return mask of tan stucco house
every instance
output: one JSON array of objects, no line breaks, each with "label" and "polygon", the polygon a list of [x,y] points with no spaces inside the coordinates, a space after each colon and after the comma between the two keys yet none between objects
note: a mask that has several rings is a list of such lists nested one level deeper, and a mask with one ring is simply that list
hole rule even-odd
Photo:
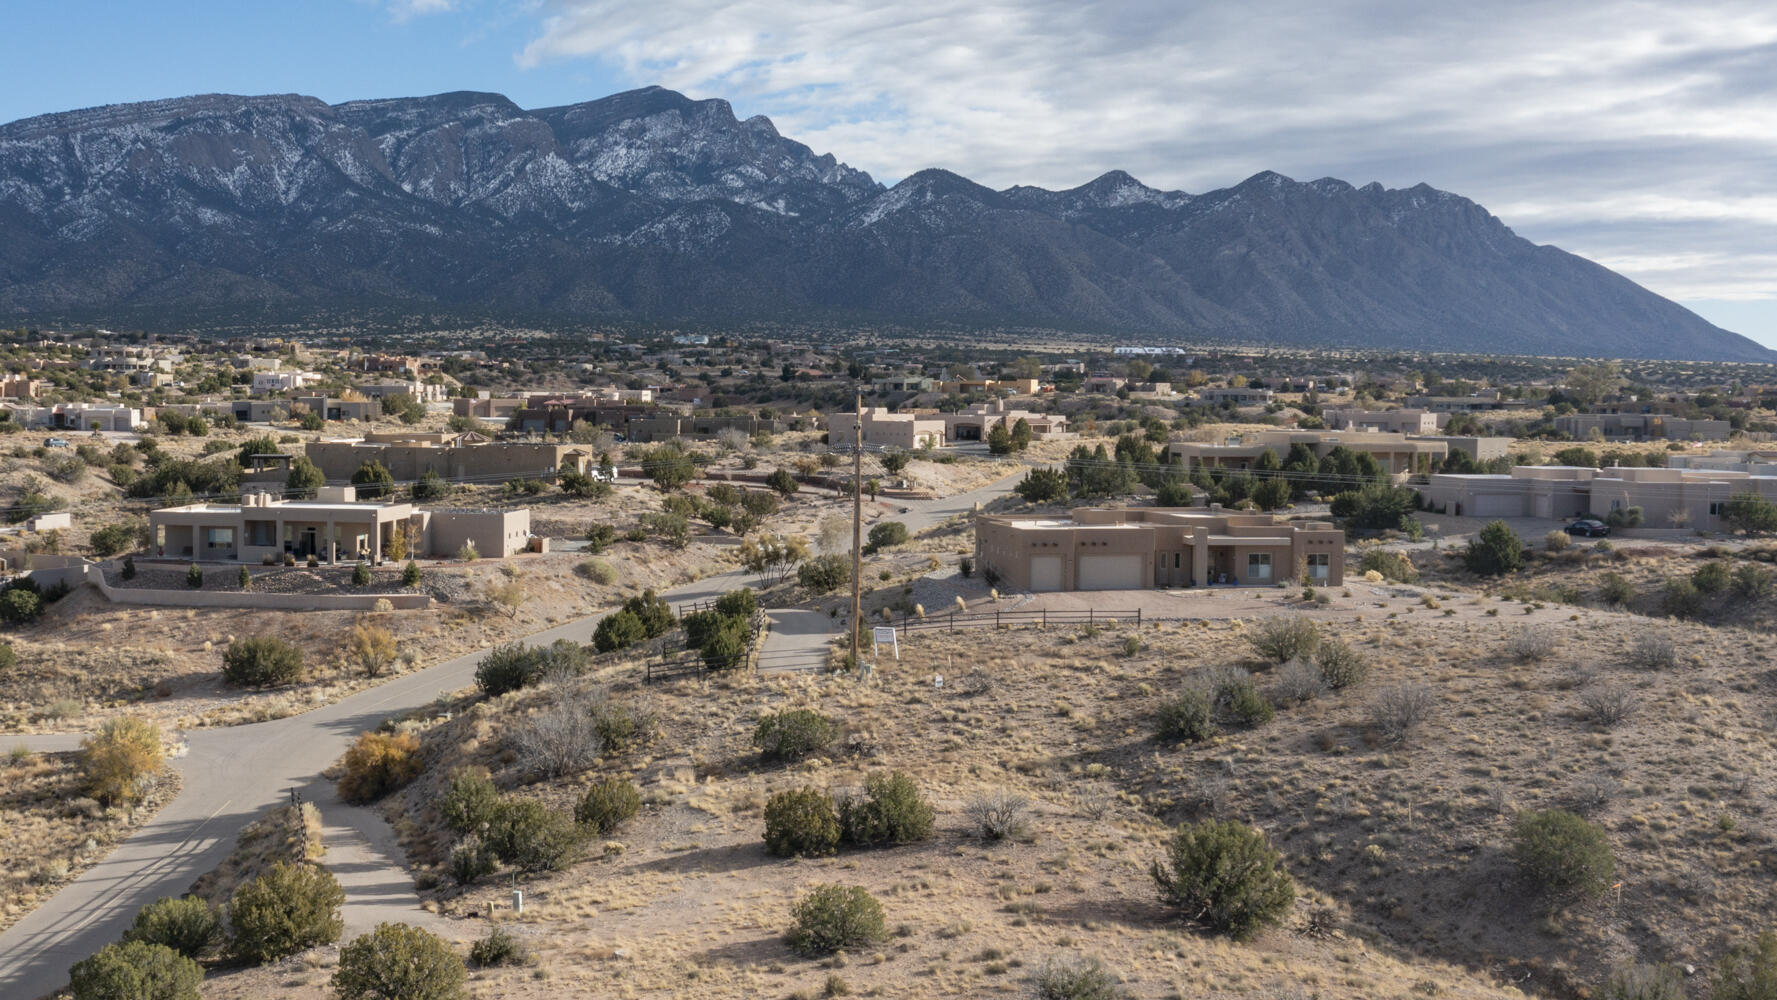
[{"label": "tan stucco house", "polygon": [[154,511],[149,516],[154,555],[165,558],[256,563],[311,555],[330,563],[361,560],[380,564],[398,532],[404,532],[416,557],[446,557],[471,542],[482,556],[503,557],[526,550],[530,542],[529,510],[421,509],[410,503],[358,501],[353,487],[323,487],[314,500],[281,500],[266,492],[246,494],[239,504],[198,503]]},{"label": "tan stucco house", "polygon": [[1076,508],[1066,518],[1042,517],[978,516],[976,523],[976,554],[979,565],[1009,588],[1032,591],[1137,589],[1189,587],[1217,584],[1270,585],[1307,576],[1306,582],[1336,586],[1343,582],[1344,532],[1325,522],[1284,522],[1271,515],[1235,513],[1213,508]]}]

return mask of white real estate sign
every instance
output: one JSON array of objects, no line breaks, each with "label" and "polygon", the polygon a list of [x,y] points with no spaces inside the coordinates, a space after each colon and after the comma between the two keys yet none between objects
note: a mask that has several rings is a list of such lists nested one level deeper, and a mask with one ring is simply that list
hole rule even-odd
[{"label": "white real estate sign", "polygon": [[885,646],[892,650],[894,657],[898,662],[899,656],[898,643],[896,629],[892,627],[873,627],[873,641],[879,650]]}]

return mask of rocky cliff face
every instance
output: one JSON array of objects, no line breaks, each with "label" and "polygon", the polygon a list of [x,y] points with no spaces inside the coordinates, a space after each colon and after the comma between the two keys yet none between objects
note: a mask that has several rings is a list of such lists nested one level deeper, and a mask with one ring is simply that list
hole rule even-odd
[{"label": "rocky cliff face", "polygon": [[1015,324],[1296,344],[1768,361],[1770,353],[1588,261],[1521,239],[1474,202],[1422,186],[1402,191],[1260,174],[1233,188],[1196,195],[1152,189],[1118,170],[1066,192],[1021,186],[996,192],[945,171],[922,171],[887,189],[865,174],[782,136],[764,116],[738,121],[727,104],[649,88],[572,106],[525,111],[499,95],[470,93],[328,105],[306,96],[205,96],[56,114],[0,126],[0,323],[60,314],[170,325],[337,318],[362,310],[541,320],[612,319],[729,321],[822,318]]}]

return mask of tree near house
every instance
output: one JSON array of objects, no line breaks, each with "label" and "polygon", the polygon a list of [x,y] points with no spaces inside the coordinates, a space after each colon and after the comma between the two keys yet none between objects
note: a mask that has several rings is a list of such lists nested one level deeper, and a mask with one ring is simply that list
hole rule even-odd
[{"label": "tree near house", "polygon": [[905,469],[911,458],[905,451],[889,451],[883,453],[878,460],[885,473],[891,476],[897,476]]},{"label": "tree near house", "polygon": [[1731,529],[1751,534],[1766,534],[1777,530],[1777,504],[1767,500],[1755,493],[1748,492],[1734,495],[1727,501],[1722,514],[1725,522]]},{"label": "tree near house", "polygon": [[285,486],[285,495],[292,499],[308,499],[314,497],[318,489],[325,484],[325,474],[309,459],[304,455],[295,458],[291,463]]},{"label": "tree near house", "polygon": [[389,470],[380,463],[366,460],[351,476],[351,482],[356,489],[357,496],[361,499],[377,499],[390,495],[395,487],[394,479]]},{"label": "tree near house", "polygon": [[994,426],[988,433],[986,440],[990,453],[997,455],[1005,455],[1011,453],[1014,449],[1013,439],[1002,420]]},{"label": "tree near house", "polygon": [[1031,422],[1023,417],[1018,417],[1011,427],[1011,448],[1015,451],[1022,451],[1026,448],[1031,448]]},{"label": "tree near house", "polygon": [[252,464],[252,456],[284,454],[276,438],[267,434],[261,434],[251,438],[242,444],[238,452],[238,463],[241,468],[250,468]]}]

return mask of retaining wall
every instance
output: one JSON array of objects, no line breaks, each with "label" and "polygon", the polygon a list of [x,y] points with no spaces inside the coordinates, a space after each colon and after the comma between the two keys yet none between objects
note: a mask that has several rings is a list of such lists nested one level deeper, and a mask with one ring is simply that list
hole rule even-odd
[{"label": "retaining wall", "polygon": [[70,587],[89,582],[112,603],[177,608],[237,608],[259,610],[331,610],[372,611],[379,601],[388,601],[393,610],[425,609],[432,605],[430,594],[289,594],[236,591],[173,590],[109,586],[98,564],[84,562],[81,566],[33,571],[31,575],[42,587],[65,581]]}]

